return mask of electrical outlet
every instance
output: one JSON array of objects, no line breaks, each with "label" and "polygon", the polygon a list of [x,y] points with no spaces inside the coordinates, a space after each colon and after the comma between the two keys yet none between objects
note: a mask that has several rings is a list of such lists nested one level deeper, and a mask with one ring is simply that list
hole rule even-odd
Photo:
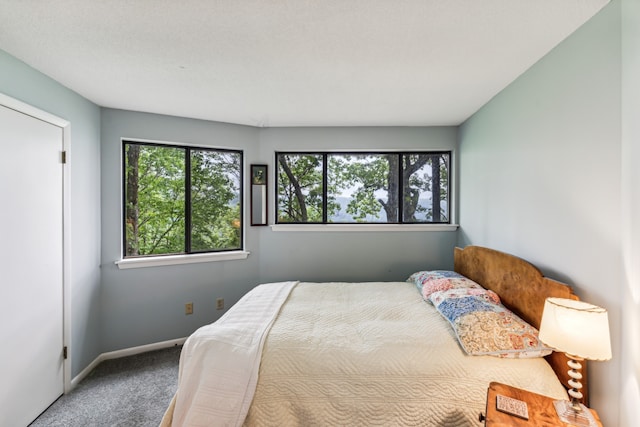
[{"label": "electrical outlet", "polygon": [[217,298],[216,301],[216,310],[223,310],[224,308],[224,299],[222,298]]},{"label": "electrical outlet", "polygon": [[186,303],[185,306],[185,314],[188,315],[193,314],[193,303]]}]

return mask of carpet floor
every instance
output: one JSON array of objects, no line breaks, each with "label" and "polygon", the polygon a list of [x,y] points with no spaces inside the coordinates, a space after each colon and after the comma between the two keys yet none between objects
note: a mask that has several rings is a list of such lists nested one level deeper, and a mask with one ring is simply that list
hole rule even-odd
[{"label": "carpet floor", "polygon": [[178,369],[181,346],[176,346],[171,348],[159,350],[102,362],[69,393],[62,396],[32,423],[31,427],[96,427],[100,426],[135,427],[158,426],[177,388]]}]

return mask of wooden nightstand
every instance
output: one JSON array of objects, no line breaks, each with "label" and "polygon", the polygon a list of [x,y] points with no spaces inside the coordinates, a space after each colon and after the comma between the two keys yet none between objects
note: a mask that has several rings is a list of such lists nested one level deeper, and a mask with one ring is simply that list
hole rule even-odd
[{"label": "wooden nightstand", "polygon": [[[489,387],[487,397],[487,402],[485,422],[485,427],[515,427],[522,426],[526,427],[539,426],[571,426],[559,420],[553,405],[555,399],[496,382],[492,382]],[[496,410],[496,395],[502,395],[526,402],[529,416],[527,420]],[[591,409],[595,419],[601,427],[602,425],[598,415],[595,410]]]}]

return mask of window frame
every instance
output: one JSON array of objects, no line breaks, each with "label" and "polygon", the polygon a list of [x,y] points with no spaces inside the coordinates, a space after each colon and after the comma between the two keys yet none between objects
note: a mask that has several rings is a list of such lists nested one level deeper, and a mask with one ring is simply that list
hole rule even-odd
[{"label": "window frame", "polygon": [[[334,150],[325,151],[321,150],[301,151],[275,151],[274,170],[275,179],[274,192],[274,224],[271,228],[276,231],[288,231],[309,230],[326,231],[330,228],[347,231],[355,230],[359,227],[363,229],[386,229],[396,231],[401,230],[405,231],[430,229],[435,230],[444,230],[457,229],[454,219],[454,197],[453,193],[454,183],[454,150],[440,149],[432,150],[397,150],[392,151],[376,150],[348,150],[344,151]],[[404,191],[403,170],[403,155],[435,155],[448,154],[447,205],[447,221],[431,222],[403,221],[403,205],[398,206],[398,222],[329,222],[327,208],[328,176],[328,156],[333,155],[359,156],[368,155],[397,155],[399,160],[398,177],[398,199],[401,203]],[[279,194],[279,173],[280,167],[278,159],[280,155],[299,155],[322,156],[322,193],[323,197],[322,204],[322,222],[281,222],[279,214],[280,201]]]},{"label": "window frame", "polygon": [[[116,263],[120,269],[142,267],[215,261],[222,260],[244,259],[249,255],[245,250],[245,222],[244,181],[245,177],[244,170],[244,151],[239,149],[216,147],[193,144],[185,144],[156,141],[142,140],[131,138],[121,138],[121,204],[120,208],[121,222],[121,259]],[[160,254],[132,255],[127,255],[126,204],[127,168],[125,147],[129,144],[154,147],[173,148],[184,150],[185,158],[184,170],[185,176],[185,198],[184,203],[185,212],[184,251]],[[206,151],[234,153],[239,155],[239,197],[238,201],[240,210],[239,247],[235,248],[214,250],[191,250],[191,237],[192,219],[191,210],[192,206],[191,181],[191,151]]]}]

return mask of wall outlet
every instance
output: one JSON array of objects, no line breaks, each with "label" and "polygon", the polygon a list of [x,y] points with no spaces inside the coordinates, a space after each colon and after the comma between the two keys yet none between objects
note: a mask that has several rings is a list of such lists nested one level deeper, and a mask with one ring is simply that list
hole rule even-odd
[{"label": "wall outlet", "polygon": [[188,315],[193,314],[193,303],[186,303],[185,306],[185,314]]},{"label": "wall outlet", "polygon": [[222,298],[217,298],[216,301],[216,310],[223,310],[224,308],[224,299]]}]

